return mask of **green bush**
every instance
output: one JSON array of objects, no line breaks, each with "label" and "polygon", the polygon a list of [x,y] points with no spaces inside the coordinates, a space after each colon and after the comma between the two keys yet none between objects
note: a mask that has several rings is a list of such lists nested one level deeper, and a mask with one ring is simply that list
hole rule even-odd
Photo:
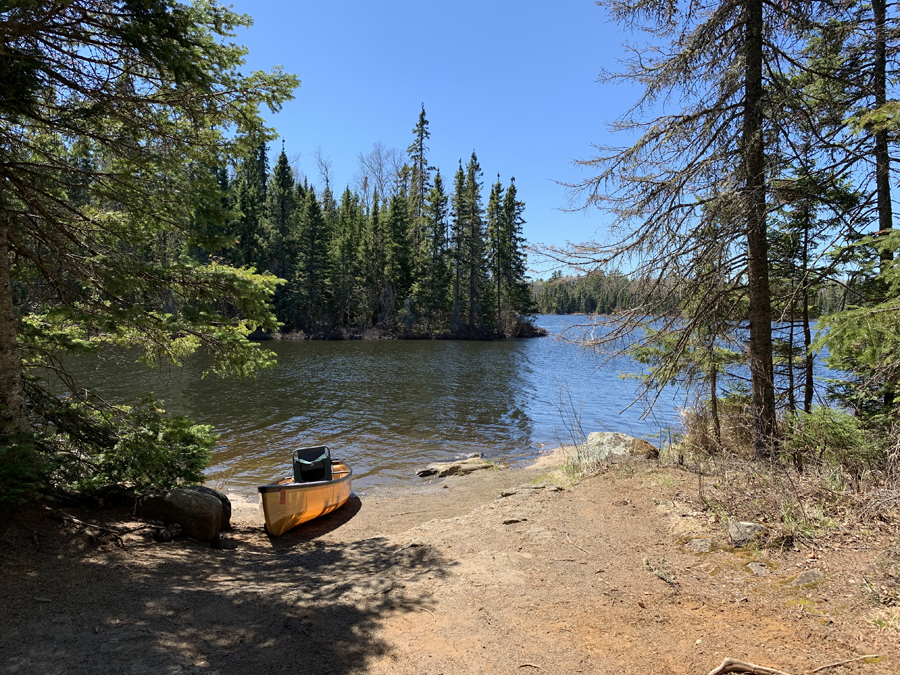
[{"label": "green bush", "polygon": [[35,437],[28,435],[21,435],[13,439],[7,439],[0,447],[0,512],[34,499],[41,489],[46,486],[48,476],[52,468],[52,463],[36,448]]},{"label": "green bush", "polygon": [[209,425],[199,425],[183,417],[167,417],[159,401],[147,398],[137,406],[96,407],[83,402],[68,403],[65,417],[68,424],[54,440],[59,465],[54,477],[60,487],[82,491],[109,484],[122,483],[132,484],[139,490],[151,488],[168,489],[179,484],[192,484],[204,481],[203,473],[216,442],[216,436]]},{"label": "green bush", "polygon": [[785,431],[784,450],[793,457],[796,465],[798,456],[805,463],[827,463],[840,466],[857,478],[869,469],[880,468],[886,458],[885,449],[877,436],[866,428],[862,420],[839,409],[825,406],[815,406],[810,414],[798,411],[786,417],[784,427]]}]

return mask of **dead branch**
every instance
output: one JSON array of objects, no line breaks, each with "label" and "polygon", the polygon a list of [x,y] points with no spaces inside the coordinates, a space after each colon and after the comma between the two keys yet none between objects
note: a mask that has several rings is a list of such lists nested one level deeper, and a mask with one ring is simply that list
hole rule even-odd
[{"label": "dead branch", "polygon": [[824,670],[862,660],[879,658],[879,655],[865,655],[822,666],[810,671],[808,675]]},{"label": "dead branch", "polygon": [[722,675],[726,673],[745,673],[751,675],[791,675],[782,671],[750,663],[731,658],[725,658],[721,664],[709,673],[709,675]]},{"label": "dead branch", "polygon": [[[786,672],[746,662],[731,658],[725,658],[722,663],[707,675],[723,675],[726,673],[743,673],[749,675],[791,675]],[[810,671],[805,675],[811,675],[824,670],[859,661],[870,659],[879,658],[879,655],[864,655],[821,666]]]},{"label": "dead branch", "polygon": [[71,522],[85,528],[94,529],[109,535],[115,540],[116,544],[122,548],[126,548],[124,541],[119,532],[113,529],[82,521],[68,514],[60,512],[58,515],[63,522]]}]

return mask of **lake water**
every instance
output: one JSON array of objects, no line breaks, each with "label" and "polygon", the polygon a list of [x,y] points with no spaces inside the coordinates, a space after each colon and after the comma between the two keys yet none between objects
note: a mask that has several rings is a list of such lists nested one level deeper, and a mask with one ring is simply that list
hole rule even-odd
[{"label": "lake water", "polygon": [[636,368],[629,363],[602,366],[593,351],[559,338],[561,332],[586,318],[566,316],[538,316],[537,323],[552,334],[545,338],[485,342],[469,341],[271,341],[262,345],[277,352],[278,366],[250,380],[200,378],[201,361],[182,369],[152,369],[120,359],[80,359],[73,364],[76,373],[108,399],[127,403],[149,391],[165,401],[165,409],[213,426],[222,437],[207,473],[210,483],[231,491],[255,495],[257,485],[288,475],[290,452],[296,447],[324,444],[354,468],[354,490],[364,491],[415,479],[414,470],[432,461],[452,459],[468,453],[482,452],[489,458],[512,463],[528,460],[573,438],[569,428],[576,417],[585,432],[607,430],[658,439],[679,420],[676,407],[684,403],[674,392],[665,392],[646,420],[641,405],[631,406],[637,382],[619,376]]}]

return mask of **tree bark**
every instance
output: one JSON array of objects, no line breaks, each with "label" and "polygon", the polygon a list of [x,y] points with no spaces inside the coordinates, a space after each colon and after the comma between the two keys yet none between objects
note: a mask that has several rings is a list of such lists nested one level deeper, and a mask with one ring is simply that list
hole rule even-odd
[{"label": "tree bark", "polygon": [[746,4],[745,59],[746,67],[742,151],[746,175],[745,198],[747,213],[748,284],[749,302],[749,354],[754,422],[754,452],[757,459],[767,458],[772,454],[775,432],[775,406],[771,326],[772,319],[766,223],[765,160],[763,117],[763,0],[749,0]]},{"label": "tree bark", "polygon": [[16,320],[13,302],[9,258],[8,223],[1,223],[0,228],[0,439],[7,434],[12,435],[27,431],[28,422],[23,390],[22,363],[17,338]]},{"label": "tree bark", "polygon": [[[892,230],[892,215],[890,173],[890,158],[888,144],[888,133],[885,128],[876,132],[875,137],[876,186],[877,198],[879,235],[883,237]],[[886,87],[886,0],[873,0],[872,5],[875,27],[875,52],[873,80],[876,110],[887,103]],[[882,275],[892,263],[894,256],[892,249],[884,245],[879,252]],[[889,381],[885,386],[883,397],[885,408],[889,409],[893,407],[895,396],[894,383]]]}]

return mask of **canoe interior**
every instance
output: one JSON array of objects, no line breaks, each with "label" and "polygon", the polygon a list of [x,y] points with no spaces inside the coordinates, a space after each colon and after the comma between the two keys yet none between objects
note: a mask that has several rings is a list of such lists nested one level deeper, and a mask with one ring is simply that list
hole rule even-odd
[{"label": "canoe interior", "polygon": [[329,481],[298,483],[282,481],[276,484],[259,487],[260,505],[269,534],[277,536],[303,523],[331,512],[346,503],[350,496],[352,470],[342,462],[334,461],[332,469],[333,479]]}]

